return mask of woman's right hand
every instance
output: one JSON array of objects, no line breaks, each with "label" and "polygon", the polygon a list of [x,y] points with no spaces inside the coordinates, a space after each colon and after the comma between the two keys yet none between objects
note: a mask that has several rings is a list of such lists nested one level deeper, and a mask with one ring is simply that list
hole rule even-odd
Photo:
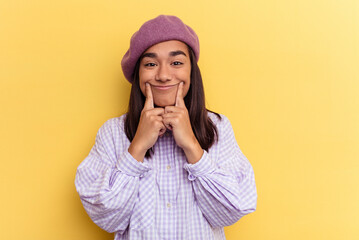
[{"label": "woman's right hand", "polygon": [[148,149],[154,145],[158,138],[158,136],[162,136],[166,130],[165,124],[164,126],[162,115],[164,114],[164,108],[154,108],[154,104],[153,99],[152,92],[150,84],[146,83],[146,99],[143,110],[142,110],[137,130],[128,150],[131,155],[138,161],[143,162],[144,157]]}]

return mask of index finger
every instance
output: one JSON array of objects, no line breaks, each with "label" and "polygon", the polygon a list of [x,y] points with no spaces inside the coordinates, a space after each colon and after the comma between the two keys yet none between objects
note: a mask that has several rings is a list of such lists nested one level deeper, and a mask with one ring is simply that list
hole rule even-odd
[{"label": "index finger", "polygon": [[151,87],[152,86],[148,83],[144,84],[146,85],[146,100],[144,105],[144,109],[152,109],[154,108],[153,97]]},{"label": "index finger", "polygon": [[178,87],[176,97],[176,101],[175,106],[181,107],[185,106],[185,104],[183,98],[183,84],[185,83],[181,82]]}]

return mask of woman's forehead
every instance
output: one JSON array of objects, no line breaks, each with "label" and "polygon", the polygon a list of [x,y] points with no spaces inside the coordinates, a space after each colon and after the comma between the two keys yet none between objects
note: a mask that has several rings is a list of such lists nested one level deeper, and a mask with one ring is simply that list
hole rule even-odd
[{"label": "woman's forehead", "polygon": [[149,55],[145,53],[149,53],[154,54],[158,56],[162,55],[167,56],[171,56],[180,55],[177,53],[183,52],[185,56],[189,56],[188,49],[187,45],[184,43],[180,41],[176,40],[168,40],[170,41],[161,42],[154,45],[147,49],[143,54],[144,55]]}]

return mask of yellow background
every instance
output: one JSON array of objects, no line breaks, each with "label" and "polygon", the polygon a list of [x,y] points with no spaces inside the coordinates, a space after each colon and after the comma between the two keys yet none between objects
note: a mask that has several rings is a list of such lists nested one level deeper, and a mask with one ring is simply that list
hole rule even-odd
[{"label": "yellow background", "polygon": [[200,67],[203,75],[208,108],[227,115],[233,125],[238,143],[254,168],[258,191],[258,206],[256,212],[245,217],[233,226],[225,228],[227,240],[247,239],[299,240],[306,239],[359,239],[359,15],[359,2],[355,0],[291,0],[170,1],[70,0],[55,1],[43,0],[0,0],[0,152],[1,168],[0,239],[13,240],[27,239],[42,240],[102,240],[113,239],[113,235],[103,231],[90,220],[82,206],[74,185],[75,169],[88,154],[94,142],[97,130],[107,119],[118,116],[126,111],[130,86],[123,77],[119,62],[129,45],[130,36],[146,21],[162,13],[177,15],[197,32],[201,45]]}]

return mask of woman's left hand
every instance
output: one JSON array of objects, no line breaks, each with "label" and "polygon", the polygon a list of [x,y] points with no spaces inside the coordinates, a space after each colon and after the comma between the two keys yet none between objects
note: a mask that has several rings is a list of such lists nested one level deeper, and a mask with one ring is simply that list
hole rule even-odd
[{"label": "woman's left hand", "polygon": [[178,87],[177,92],[175,106],[165,106],[165,112],[162,116],[163,118],[163,122],[167,128],[173,131],[173,135],[177,145],[184,150],[186,155],[189,162],[195,162],[199,160],[203,153],[203,151],[194,134],[192,129],[188,111],[185,105],[183,97],[183,82],[181,82]]}]

